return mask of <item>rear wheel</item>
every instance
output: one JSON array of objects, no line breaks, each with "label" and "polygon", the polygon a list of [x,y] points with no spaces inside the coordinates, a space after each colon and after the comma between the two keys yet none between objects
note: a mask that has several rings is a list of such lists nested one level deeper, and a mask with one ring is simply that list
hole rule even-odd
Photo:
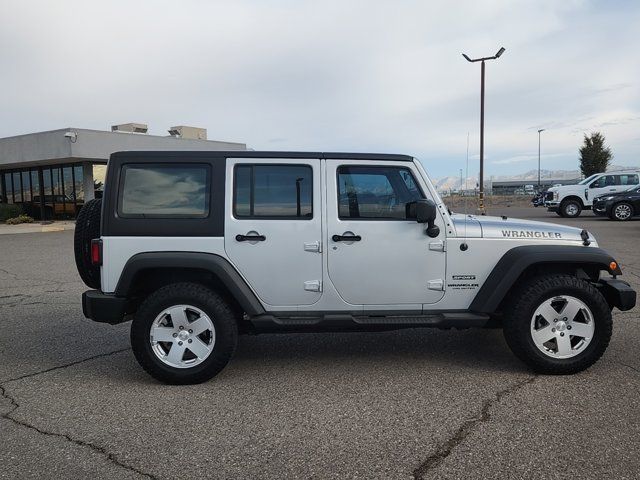
[{"label": "rear wheel", "polygon": [[99,266],[93,265],[91,261],[91,241],[96,238],[100,238],[101,208],[102,201],[99,199],[94,199],[85,203],[77,217],[74,234],[74,251],[76,266],[79,274],[85,284],[91,288],[100,289],[100,270]]},{"label": "rear wheel", "polygon": [[581,203],[577,200],[573,199],[569,199],[562,202],[559,208],[560,216],[567,218],[574,218],[579,216],[583,208]]},{"label": "rear wheel", "polygon": [[142,304],[136,313],[131,328],[131,342],[134,354],[141,366],[153,377],[165,383],[174,384],[193,384],[207,381],[219,373],[229,362],[236,348],[238,331],[236,319],[229,305],[216,293],[199,284],[187,283],[176,283],[161,288],[149,296]]},{"label": "rear wheel", "polygon": [[611,218],[615,220],[621,221],[625,221],[629,220],[633,217],[634,213],[632,205],[626,202],[622,202],[613,206],[611,213]]},{"label": "rear wheel", "polygon": [[505,313],[504,332],[507,342],[513,353],[536,372],[548,374],[569,374],[581,371],[591,366],[601,357],[608,345],[612,331],[611,311],[606,301],[600,292],[587,281],[568,275],[557,274],[545,277],[537,277],[530,280],[519,289],[512,302],[506,306]]}]

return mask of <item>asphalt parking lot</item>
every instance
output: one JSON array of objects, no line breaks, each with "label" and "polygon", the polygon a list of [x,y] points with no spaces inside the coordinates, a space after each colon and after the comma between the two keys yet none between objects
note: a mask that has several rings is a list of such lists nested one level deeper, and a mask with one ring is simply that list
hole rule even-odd
[{"label": "asphalt parking lot", "polygon": [[[240,338],[237,355],[224,372],[206,384],[184,387],[164,386],[149,378],[136,363],[128,343],[129,324],[114,326],[95,324],[84,319],[79,300],[84,287],[74,269],[71,232],[0,235],[0,478],[400,478],[640,478],[640,331],[637,310],[614,314],[614,335],[605,356],[588,371],[569,377],[534,376],[510,353],[499,330],[411,330],[382,333],[268,335]],[[504,207],[493,213],[586,227],[624,266],[624,278],[640,290],[640,220],[621,224],[587,214],[577,219],[562,219],[541,209]]]}]

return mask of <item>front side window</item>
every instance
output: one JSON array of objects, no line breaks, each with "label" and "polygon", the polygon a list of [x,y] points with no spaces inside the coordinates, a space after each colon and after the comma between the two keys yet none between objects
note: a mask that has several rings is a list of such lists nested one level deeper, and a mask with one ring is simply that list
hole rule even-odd
[{"label": "front side window", "polygon": [[307,165],[290,165],[242,164],[236,166],[234,180],[234,215],[238,218],[293,219],[313,219],[312,196],[312,168]]},{"label": "front side window", "polygon": [[619,184],[619,176],[613,175],[606,175],[599,178],[591,184],[590,188],[604,188],[610,186],[614,186]]},{"label": "front side window", "polygon": [[388,167],[342,166],[337,170],[338,192],[338,202],[339,218],[344,219],[395,219],[404,220],[408,219],[408,204],[424,197],[417,184],[410,170],[402,167]]},{"label": "front side window", "polygon": [[170,165],[147,164],[143,165],[125,165],[122,169],[118,210],[118,214],[123,217],[150,218],[203,218],[208,216],[210,191],[209,170],[208,165],[177,165]]}]

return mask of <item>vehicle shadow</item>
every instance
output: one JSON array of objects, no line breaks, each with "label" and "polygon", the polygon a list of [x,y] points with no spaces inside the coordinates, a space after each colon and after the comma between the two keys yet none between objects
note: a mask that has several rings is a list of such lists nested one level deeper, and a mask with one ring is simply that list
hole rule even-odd
[{"label": "vehicle shadow", "polygon": [[[269,378],[273,380],[296,377],[321,376],[328,372],[344,371],[348,375],[374,375],[387,371],[386,375],[399,374],[407,375],[437,372],[441,375],[448,371],[471,374],[478,373],[481,377],[490,373],[520,374],[529,372],[525,365],[512,354],[503,338],[501,330],[484,330],[478,329],[442,331],[435,329],[409,329],[400,331],[374,332],[279,334],[268,334],[240,337],[237,350],[230,363],[216,379],[225,381],[240,382],[244,379]],[[135,360],[134,355],[130,352],[109,357],[110,368],[105,369],[102,362],[88,362],[74,367],[89,375],[117,377],[119,381],[154,384],[160,384],[144,373]]]}]

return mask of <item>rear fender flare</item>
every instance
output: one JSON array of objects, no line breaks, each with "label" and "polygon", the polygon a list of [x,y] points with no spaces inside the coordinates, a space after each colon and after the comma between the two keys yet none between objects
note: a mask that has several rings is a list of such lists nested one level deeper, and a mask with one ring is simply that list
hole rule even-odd
[{"label": "rear fender flare", "polygon": [[119,297],[127,297],[132,290],[134,280],[138,274],[146,270],[159,268],[180,270],[185,269],[203,270],[215,275],[228,290],[245,312],[252,316],[266,313],[261,303],[242,277],[228,260],[218,255],[206,253],[192,252],[146,252],[132,256],[125,265],[115,290],[115,295]]}]

